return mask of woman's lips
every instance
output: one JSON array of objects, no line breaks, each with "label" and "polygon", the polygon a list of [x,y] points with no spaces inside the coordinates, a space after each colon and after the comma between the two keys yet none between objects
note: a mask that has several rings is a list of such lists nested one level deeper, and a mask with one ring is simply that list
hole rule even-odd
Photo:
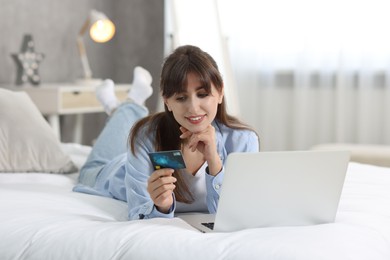
[{"label": "woman's lips", "polygon": [[198,124],[202,122],[205,116],[206,115],[201,115],[203,116],[196,116],[186,117],[188,121],[192,124]]}]

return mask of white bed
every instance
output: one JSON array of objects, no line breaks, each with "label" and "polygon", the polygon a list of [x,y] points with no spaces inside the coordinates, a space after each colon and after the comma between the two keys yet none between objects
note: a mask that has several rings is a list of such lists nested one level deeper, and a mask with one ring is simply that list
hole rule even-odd
[{"label": "white bed", "polygon": [[[133,221],[126,221],[127,209],[125,203],[107,198],[71,192],[76,181],[78,174],[19,173],[0,173],[0,259],[182,259],[342,259],[363,259],[390,260],[390,168],[354,163],[350,163],[335,223],[331,224],[301,227],[260,228],[231,233],[202,234],[180,219],[157,219]],[[80,166],[90,151],[90,147],[73,144],[62,144],[63,149],[69,154],[76,165]]]},{"label": "white bed", "polygon": [[[335,224],[299,227],[261,228],[231,233],[202,234],[180,219],[157,219],[133,221],[127,221],[127,205],[122,202],[107,198],[72,192],[77,179],[77,173],[60,174],[66,172],[72,172],[82,165],[90,151],[90,147],[73,144],[61,144],[52,130],[28,96],[22,92],[17,93],[0,89],[0,260],[17,259],[66,259],[197,259],[301,259],[351,259],[390,260],[390,168],[350,162]],[[382,162],[390,162],[390,150],[384,150],[385,157],[380,157]]]}]

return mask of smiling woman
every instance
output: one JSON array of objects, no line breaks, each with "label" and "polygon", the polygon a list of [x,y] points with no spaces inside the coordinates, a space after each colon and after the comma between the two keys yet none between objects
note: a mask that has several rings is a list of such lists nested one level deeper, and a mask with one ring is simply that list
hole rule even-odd
[{"label": "smiling woman", "polygon": [[188,73],[187,78],[187,86],[185,91],[173,95],[164,99],[166,106],[170,112],[172,112],[175,119],[182,127],[191,132],[196,133],[201,131],[215,119],[218,105],[222,103],[223,97],[223,93],[222,86],[220,86],[218,91],[214,85],[208,87],[203,85],[198,75],[192,73]]},{"label": "smiling woman", "polygon": [[[129,219],[137,219],[161,217],[172,218],[174,213],[194,211],[215,213],[218,204],[220,188],[224,174],[224,164],[228,154],[235,152],[254,152],[259,150],[258,134],[227,113],[224,97],[224,84],[216,62],[209,54],[195,46],[185,45],[174,50],[164,61],[160,79],[160,87],[166,111],[147,116],[147,110],[138,99],[136,95],[131,95],[133,101],[124,103],[114,109],[110,119],[97,140],[89,157],[80,174],[80,184],[75,187],[75,191],[110,197],[127,202]],[[164,167],[155,169],[149,158],[150,153],[168,150],[181,150],[186,169],[177,169]],[[110,100],[115,99],[113,84],[97,88],[104,91],[104,97],[111,96]],[[136,80],[130,91],[146,89],[147,84],[141,84],[145,80]],[[130,127],[129,146],[126,142]]]}]

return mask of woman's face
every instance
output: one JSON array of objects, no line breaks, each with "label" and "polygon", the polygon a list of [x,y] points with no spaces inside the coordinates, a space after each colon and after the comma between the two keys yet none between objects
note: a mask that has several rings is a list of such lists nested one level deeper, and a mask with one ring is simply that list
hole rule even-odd
[{"label": "woman's face", "polygon": [[164,101],[169,111],[171,111],[176,121],[182,126],[194,133],[203,131],[214,119],[216,115],[218,106],[223,100],[223,90],[220,94],[212,83],[211,92],[210,94],[203,87],[198,77],[192,73],[188,73],[187,78],[188,83],[186,91],[181,93],[177,93],[168,98],[164,98]]}]

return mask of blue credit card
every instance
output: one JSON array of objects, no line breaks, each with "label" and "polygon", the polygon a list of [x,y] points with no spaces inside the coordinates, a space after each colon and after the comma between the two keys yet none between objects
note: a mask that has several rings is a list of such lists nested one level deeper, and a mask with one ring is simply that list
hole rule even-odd
[{"label": "blue credit card", "polygon": [[164,151],[156,152],[149,153],[149,156],[155,170],[165,168],[178,169],[182,169],[186,168],[186,167],[182,154],[183,153],[179,150],[172,150],[168,151]]}]

